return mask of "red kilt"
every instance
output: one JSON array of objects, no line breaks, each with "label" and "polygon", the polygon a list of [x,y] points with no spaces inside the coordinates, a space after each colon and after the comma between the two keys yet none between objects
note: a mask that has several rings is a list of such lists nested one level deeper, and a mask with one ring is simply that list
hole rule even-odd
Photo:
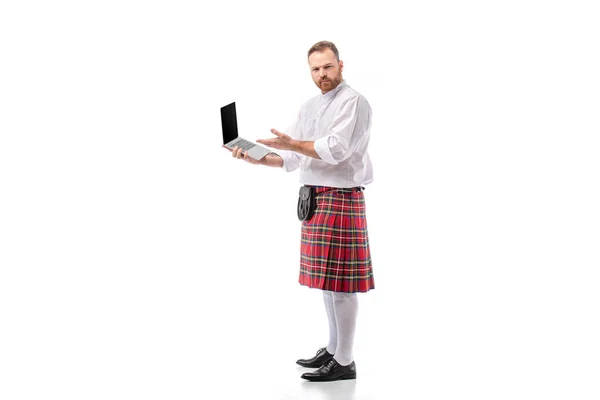
[{"label": "red kilt", "polygon": [[363,192],[335,190],[335,188],[316,186],[316,211],[310,220],[302,222],[301,241],[301,253],[299,283],[308,287],[337,292],[366,292],[374,288],[374,281],[366,221],[364,196]]}]

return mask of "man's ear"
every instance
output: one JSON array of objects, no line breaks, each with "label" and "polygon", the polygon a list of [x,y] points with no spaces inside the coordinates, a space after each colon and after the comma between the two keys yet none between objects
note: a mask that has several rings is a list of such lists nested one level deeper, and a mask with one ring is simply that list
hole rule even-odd
[{"label": "man's ear", "polygon": [[343,62],[341,59],[339,62],[340,72],[342,72],[343,68]]}]

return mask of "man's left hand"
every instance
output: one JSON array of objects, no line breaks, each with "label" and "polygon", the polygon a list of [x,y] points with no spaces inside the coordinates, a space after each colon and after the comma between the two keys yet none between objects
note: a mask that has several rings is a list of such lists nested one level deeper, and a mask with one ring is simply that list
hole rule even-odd
[{"label": "man's left hand", "polygon": [[259,143],[265,145],[269,147],[281,150],[295,150],[295,141],[289,136],[283,133],[278,131],[275,129],[271,129],[271,132],[278,137],[269,139],[260,139],[256,141]]}]

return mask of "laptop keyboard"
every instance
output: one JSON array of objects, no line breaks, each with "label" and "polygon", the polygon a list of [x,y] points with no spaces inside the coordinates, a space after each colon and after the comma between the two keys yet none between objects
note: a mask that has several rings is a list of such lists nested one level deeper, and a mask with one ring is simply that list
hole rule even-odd
[{"label": "laptop keyboard", "polygon": [[236,146],[244,150],[248,150],[253,147],[255,146],[255,144],[246,140],[242,139],[241,139],[232,145],[232,147],[235,147]]}]

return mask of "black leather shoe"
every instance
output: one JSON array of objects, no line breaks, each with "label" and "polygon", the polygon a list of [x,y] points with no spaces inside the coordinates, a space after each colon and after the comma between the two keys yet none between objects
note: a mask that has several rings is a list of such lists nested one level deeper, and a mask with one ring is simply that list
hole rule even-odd
[{"label": "black leather shoe", "polygon": [[300,359],[295,362],[302,367],[311,368],[318,368],[322,366],[332,359],[333,359],[333,355],[327,352],[326,347],[319,349],[314,357],[309,359]]},{"label": "black leather shoe", "polygon": [[356,367],[354,361],[350,364],[346,366],[341,366],[333,357],[329,362],[318,369],[316,371],[304,373],[301,378],[311,381],[332,381],[350,379],[356,379]]}]

